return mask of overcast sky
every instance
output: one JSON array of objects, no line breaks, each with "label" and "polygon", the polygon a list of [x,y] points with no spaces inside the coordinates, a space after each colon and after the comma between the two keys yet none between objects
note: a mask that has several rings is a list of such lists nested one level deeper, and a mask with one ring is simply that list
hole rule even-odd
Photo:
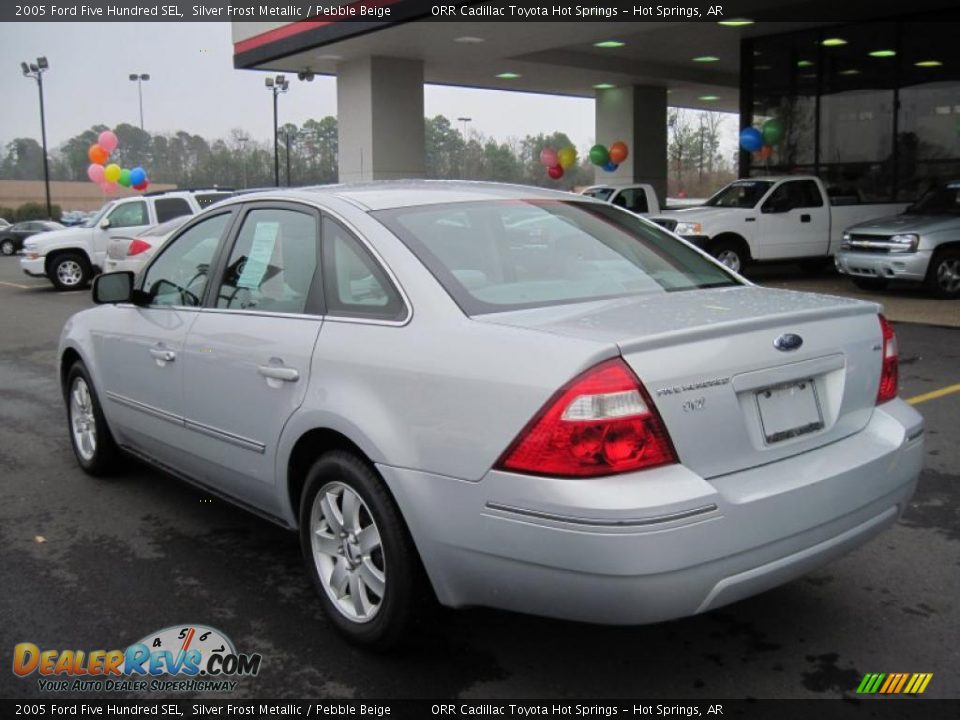
[{"label": "overcast sky", "polygon": [[[152,133],[183,130],[209,138],[226,137],[231,129],[239,127],[263,142],[272,135],[272,104],[261,72],[233,69],[230,23],[149,23],[36,23],[0,24],[0,143],[22,136],[39,138],[39,115],[36,82],[23,78],[18,64],[46,54],[51,68],[44,76],[48,142],[52,148],[93,125],[139,124],[137,86],[127,78],[132,73],[150,73],[151,79],[143,84],[145,129]],[[425,93],[426,116],[473,117],[471,128],[500,140],[554,130],[565,131],[583,151],[594,141],[593,100],[506,92],[427,86]],[[336,84],[334,78],[320,77],[310,84],[294,80],[288,93],[280,97],[280,122],[303,123],[306,119],[336,114]]]}]

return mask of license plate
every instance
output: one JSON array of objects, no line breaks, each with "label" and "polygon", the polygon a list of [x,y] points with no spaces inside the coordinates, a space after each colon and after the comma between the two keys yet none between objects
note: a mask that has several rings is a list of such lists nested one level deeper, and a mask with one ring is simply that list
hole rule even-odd
[{"label": "license plate", "polygon": [[770,387],[756,392],[756,399],[762,428],[766,442],[770,444],[818,431],[824,427],[822,414],[813,379],[806,379]]}]

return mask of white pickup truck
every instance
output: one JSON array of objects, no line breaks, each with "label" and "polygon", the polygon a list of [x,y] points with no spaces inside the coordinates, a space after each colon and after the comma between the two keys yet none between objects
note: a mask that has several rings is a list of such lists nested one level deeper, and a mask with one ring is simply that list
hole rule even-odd
[{"label": "white pickup truck", "polygon": [[589,186],[580,191],[580,194],[624,208],[637,214],[646,215],[661,213],[661,209],[657,195],[653,187],[648,184],[633,184],[624,186],[598,185]]},{"label": "white pickup truck", "polygon": [[23,272],[31,277],[47,277],[57,290],[73,290],[86,286],[92,278],[104,268],[108,243],[115,236],[129,236],[178,216],[195,214],[207,206],[231,196],[232,192],[220,189],[172,191],[118,199],[108,202],[91,220],[79,226],[33,235],[24,244],[24,252],[20,261]]},{"label": "white pickup truck", "polygon": [[784,176],[743,179],[732,182],[699,206],[659,213],[649,219],[708,252],[737,273],[752,261],[797,260],[806,269],[813,271],[821,270],[841,247],[843,231],[852,225],[868,220],[900,213],[909,203],[841,204],[841,198],[832,198],[820,179],[812,176]]}]

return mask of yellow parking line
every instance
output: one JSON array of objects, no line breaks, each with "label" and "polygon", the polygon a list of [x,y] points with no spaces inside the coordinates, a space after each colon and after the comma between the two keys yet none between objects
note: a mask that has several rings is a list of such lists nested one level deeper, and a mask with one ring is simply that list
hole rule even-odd
[{"label": "yellow parking line", "polygon": [[948,395],[960,392],[960,384],[956,384],[945,387],[907,399],[906,402],[912,405],[916,405],[921,403]]},{"label": "yellow parking line", "polygon": [[0,281],[0,285],[2,285],[22,289],[31,289],[32,286],[13,283],[2,281]]}]

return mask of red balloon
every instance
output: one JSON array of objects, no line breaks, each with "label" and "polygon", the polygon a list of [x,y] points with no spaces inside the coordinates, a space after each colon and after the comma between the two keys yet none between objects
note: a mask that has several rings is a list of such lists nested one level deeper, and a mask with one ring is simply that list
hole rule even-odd
[{"label": "red balloon", "polygon": [[143,182],[133,186],[134,190],[142,191],[146,189],[149,183],[146,180]]},{"label": "red balloon", "polygon": [[91,163],[103,165],[109,158],[109,154],[101,145],[94,143],[88,150],[88,157]]},{"label": "red balloon", "polygon": [[609,160],[617,164],[620,164],[627,158],[629,153],[627,145],[621,141],[616,141],[609,147]]},{"label": "red balloon", "polygon": [[564,171],[563,167],[558,164],[552,166],[548,168],[548,174],[550,178],[555,179],[560,179],[564,175]]},{"label": "red balloon", "polygon": [[763,161],[769,159],[772,155],[773,149],[770,145],[766,145],[754,153],[757,160]]}]

